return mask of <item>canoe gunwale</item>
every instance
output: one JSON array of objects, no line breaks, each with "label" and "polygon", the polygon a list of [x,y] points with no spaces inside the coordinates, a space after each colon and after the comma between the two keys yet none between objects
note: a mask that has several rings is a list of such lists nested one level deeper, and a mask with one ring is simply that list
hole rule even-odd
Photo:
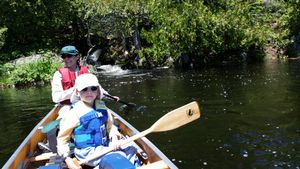
[{"label": "canoe gunwale", "polygon": [[[49,113],[36,125],[26,137],[15,151],[4,165],[2,168],[13,168],[11,169],[20,168],[25,168],[28,163],[25,161],[31,158],[29,157],[32,156],[34,152],[35,149],[36,151],[37,144],[38,142],[41,139],[35,139],[34,136],[45,137],[47,136],[41,132],[39,128],[44,125],[48,122],[52,120],[51,116],[54,116],[56,111],[56,114],[60,108],[60,106],[56,105],[55,106],[55,107],[51,109]],[[37,141],[34,140],[39,140]]]}]

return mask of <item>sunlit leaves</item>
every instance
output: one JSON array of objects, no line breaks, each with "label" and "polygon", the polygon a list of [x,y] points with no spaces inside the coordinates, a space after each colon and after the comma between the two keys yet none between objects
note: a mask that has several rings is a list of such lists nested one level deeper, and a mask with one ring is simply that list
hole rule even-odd
[{"label": "sunlit leaves", "polygon": [[[279,42],[285,29],[281,29],[281,32],[276,32],[272,26],[275,22],[279,22],[278,17],[284,16],[285,3],[274,1],[268,5],[259,0],[247,1],[235,1],[231,0],[221,1],[165,1],[152,0],[147,3],[147,10],[150,14],[150,19],[153,24],[150,32],[143,31],[143,37],[150,43],[154,45],[145,52],[152,56],[153,54],[160,55],[154,57],[162,59],[166,53],[170,53],[170,56],[175,58],[184,53],[186,53],[195,58],[201,63],[209,57],[223,59],[230,55],[230,58],[236,57],[237,61],[241,52],[251,53],[254,49],[258,52],[263,52],[264,46],[271,42]],[[155,51],[165,51],[160,54]]]},{"label": "sunlit leaves", "polygon": [[155,65],[163,64],[164,60],[169,57],[176,58],[182,54],[187,53],[200,62],[204,62],[210,58],[224,59],[224,55],[236,55],[237,59],[240,53],[250,51],[254,48],[262,52],[263,47],[268,43],[273,43],[283,47],[288,42],[288,33],[297,34],[298,30],[299,10],[299,1],[282,1],[278,0],[270,1],[253,0],[249,1],[237,0],[126,0],[41,0],[34,1],[19,0],[2,0],[0,4],[0,27],[7,27],[6,39],[0,41],[5,42],[3,49],[8,50],[27,50],[47,46],[51,47],[82,40],[92,34],[103,39],[116,39],[132,37],[135,28],[141,29],[142,43],[142,49],[138,53],[140,57],[149,59]]},{"label": "sunlit leaves", "polygon": [[42,82],[49,83],[52,78],[53,75],[57,68],[63,66],[53,58],[45,58],[32,63],[21,65],[19,66],[14,68],[11,72],[9,78],[12,83],[16,85],[31,85],[33,84]]}]

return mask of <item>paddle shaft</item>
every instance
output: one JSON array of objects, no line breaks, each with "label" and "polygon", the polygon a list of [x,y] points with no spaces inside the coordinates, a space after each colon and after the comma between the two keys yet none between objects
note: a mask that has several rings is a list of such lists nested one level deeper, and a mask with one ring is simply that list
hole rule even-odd
[{"label": "paddle shaft", "polygon": [[[100,157],[114,150],[112,147],[107,147],[107,148],[103,150],[98,153],[96,153],[90,156],[84,160],[79,161],[80,166],[81,165],[86,163],[90,161]],[[121,146],[122,146],[129,143],[146,135],[150,133],[151,131],[148,129],[144,131],[137,134],[133,136],[128,138],[128,139],[122,141],[120,145]]]},{"label": "paddle shaft", "polygon": [[119,100],[112,96],[107,94],[104,94],[105,96],[114,100],[115,101],[119,102],[128,106],[133,107],[135,106],[135,104],[126,102],[122,100]]},{"label": "paddle shaft", "polygon": [[[159,132],[171,130],[175,129],[179,127],[197,119],[200,117],[200,110],[198,105],[197,102],[192,102],[188,104],[178,108],[168,113],[162,117],[151,126],[151,127],[147,129],[142,132],[136,134],[136,135],[132,136],[125,140],[122,140],[120,146],[127,144],[148,134],[152,132]],[[84,164],[88,162],[89,161],[93,160],[102,156],[109,152],[115,150],[111,147],[107,147],[107,148],[102,151],[101,151],[90,156],[84,160],[79,161],[79,165]]]}]

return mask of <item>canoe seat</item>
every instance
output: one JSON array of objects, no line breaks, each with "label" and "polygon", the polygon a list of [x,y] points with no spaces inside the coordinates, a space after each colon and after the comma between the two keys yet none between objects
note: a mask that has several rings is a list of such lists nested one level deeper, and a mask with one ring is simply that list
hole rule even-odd
[{"label": "canoe seat", "polygon": [[59,119],[52,121],[48,123],[44,126],[43,126],[41,131],[43,131],[41,132],[47,134],[47,136],[49,147],[53,153],[57,153],[57,142],[56,137],[58,133],[59,129],[59,124],[61,120],[62,119]]}]

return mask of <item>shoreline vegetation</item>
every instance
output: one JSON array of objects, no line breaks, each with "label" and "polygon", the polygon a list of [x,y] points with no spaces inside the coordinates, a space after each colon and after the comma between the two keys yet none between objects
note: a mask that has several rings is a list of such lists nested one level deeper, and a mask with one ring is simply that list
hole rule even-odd
[{"label": "shoreline vegetation", "polygon": [[[50,2],[44,0],[33,2],[22,0],[12,3],[8,0],[3,0],[0,4],[0,32],[0,87],[20,87],[46,83],[50,82],[53,73],[61,64],[58,54],[61,47],[67,45],[73,45],[77,47],[82,55],[82,61],[95,66],[108,64],[117,65],[124,69],[149,69],[166,66],[167,67],[195,69],[211,66],[238,66],[242,64],[251,64],[263,61],[265,57],[280,58],[299,58],[300,52],[300,11],[300,1],[259,0],[249,1],[240,1],[224,0],[214,1],[204,0],[192,1],[188,0],[178,1],[139,0],[134,2],[122,0],[117,1],[79,0],[66,0]],[[16,64],[14,61],[33,57],[40,56],[24,64]]]},{"label": "shoreline vegetation", "polygon": [[13,61],[0,65],[1,76],[0,77],[0,88],[12,88],[27,87],[31,86],[49,84],[56,69],[63,66],[62,62],[59,57],[55,55],[53,58],[53,53],[47,52],[26,57],[22,57]]},{"label": "shoreline vegetation", "polygon": [[[47,53],[41,54],[32,55],[34,56],[23,57],[10,62],[3,64],[5,65],[0,65],[0,68],[2,73],[0,79],[0,89],[11,88],[17,88],[37,86],[42,86],[50,83],[53,75],[57,68],[62,67],[63,63],[59,55],[49,52]],[[283,55],[279,56],[274,54],[275,53],[271,51],[267,51],[265,59],[269,59],[274,60],[274,59],[283,61],[292,60],[300,60],[300,57],[290,58]],[[173,66],[162,66],[169,69],[177,69]],[[96,68],[92,65],[87,65],[94,70]],[[227,65],[223,64],[218,67],[227,66],[233,66],[231,65]],[[87,64],[82,60],[81,60],[82,64]]]}]

